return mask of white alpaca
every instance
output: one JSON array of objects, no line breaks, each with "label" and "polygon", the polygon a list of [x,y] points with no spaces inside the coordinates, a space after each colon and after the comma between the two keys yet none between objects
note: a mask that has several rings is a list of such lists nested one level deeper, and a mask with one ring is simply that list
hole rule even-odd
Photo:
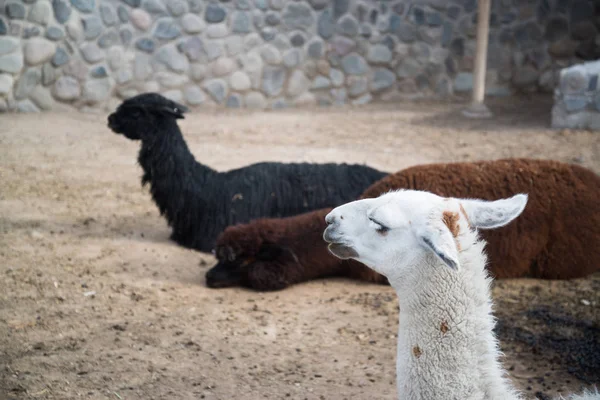
[{"label": "white alpaca", "polygon": [[[478,200],[443,198],[428,192],[404,190],[386,194],[378,198],[355,201],[336,208],[326,216],[327,228],[323,234],[332,253],[342,259],[353,258],[387,277],[397,293],[401,307],[397,353],[397,381],[399,397],[407,400],[493,399],[522,399],[521,395],[512,387],[499,362],[498,343],[492,331],[495,323],[490,292],[491,279],[485,270],[486,258],[484,251],[485,243],[478,238],[476,228],[491,229],[506,225],[522,212],[527,202],[527,196],[522,194],[506,199],[490,202]],[[584,394],[581,400],[600,399],[598,391]]]}]

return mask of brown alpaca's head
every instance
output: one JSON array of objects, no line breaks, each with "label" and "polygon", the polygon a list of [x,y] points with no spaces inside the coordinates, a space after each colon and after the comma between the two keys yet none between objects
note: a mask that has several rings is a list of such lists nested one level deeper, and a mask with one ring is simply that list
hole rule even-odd
[{"label": "brown alpaca's head", "polygon": [[237,286],[248,286],[245,283],[248,273],[248,269],[253,262],[264,256],[261,252],[263,242],[259,235],[252,229],[248,229],[247,225],[243,225],[244,229],[240,226],[230,226],[217,238],[215,250],[215,255],[218,261],[217,264],[206,273],[206,283],[208,287],[215,288],[219,288]]}]

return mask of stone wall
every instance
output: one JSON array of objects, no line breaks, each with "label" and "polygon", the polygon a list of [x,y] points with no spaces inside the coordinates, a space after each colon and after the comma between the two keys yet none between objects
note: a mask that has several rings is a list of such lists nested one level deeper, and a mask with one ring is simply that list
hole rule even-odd
[{"label": "stone wall", "polygon": [[589,62],[563,69],[560,73],[560,83],[555,90],[554,100],[555,100],[552,112],[552,127],[556,128],[589,129],[600,130],[600,85],[598,81],[600,77],[600,59],[599,61]]},{"label": "stone wall", "polygon": [[[477,0],[220,0],[0,0],[0,110],[33,111],[70,108],[104,111],[111,109],[123,99],[144,91],[157,91],[193,107],[219,105],[229,107],[274,108],[313,104],[358,104],[415,96],[444,96],[471,91]],[[488,63],[488,95],[507,95],[516,90],[553,90],[558,69],[580,61],[573,54],[585,52],[596,44],[600,19],[593,0],[493,0]]]}]

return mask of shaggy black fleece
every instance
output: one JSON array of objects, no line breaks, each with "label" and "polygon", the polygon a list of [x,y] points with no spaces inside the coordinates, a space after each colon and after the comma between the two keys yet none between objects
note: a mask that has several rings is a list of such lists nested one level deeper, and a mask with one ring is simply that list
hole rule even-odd
[{"label": "shaggy black fleece", "polygon": [[196,161],[185,141],[176,120],[182,118],[187,108],[156,93],[145,93],[124,101],[107,119],[110,129],[132,140],[142,140],[138,160],[143,170],[142,185],[149,184],[153,200],[172,228],[171,239],[183,246],[207,252],[213,249],[217,235],[230,225],[247,222],[258,217],[286,217],[326,207],[333,207],[355,199],[369,186],[388,174],[363,165],[262,162],[226,172],[218,172]]}]

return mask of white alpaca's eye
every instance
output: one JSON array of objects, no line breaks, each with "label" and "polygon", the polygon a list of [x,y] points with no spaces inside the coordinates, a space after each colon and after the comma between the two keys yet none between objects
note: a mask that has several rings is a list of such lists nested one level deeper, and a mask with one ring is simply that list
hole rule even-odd
[{"label": "white alpaca's eye", "polygon": [[383,234],[387,233],[390,229],[386,226],[379,222],[373,219],[370,219],[370,221],[377,232]]}]

